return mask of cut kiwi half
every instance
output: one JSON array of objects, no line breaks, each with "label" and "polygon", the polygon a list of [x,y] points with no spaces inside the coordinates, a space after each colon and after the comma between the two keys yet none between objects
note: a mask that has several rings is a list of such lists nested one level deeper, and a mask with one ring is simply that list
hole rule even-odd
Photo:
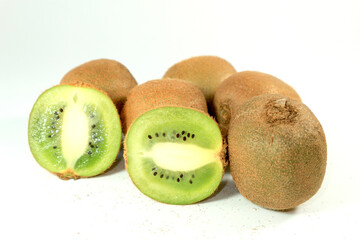
[{"label": "cut kiwi half", "polygon": [[119,116],[116,107],[108,96],[97,90],[89,87],[65,85],[58,85],[47,90],[39,97],[34,105],[30,115],[28,129],[28,139],[31,151],[37,162],[44,168],[57,175],[62,179],[76,179],[82,177],[89,177],[97,175],[109,168],[116,158],[120,147],[121,139],[121,126]]},{"label": "cut kiwi half", "polygon": [[217,124],[214,120],[204,113],[194,109],[181,107],[161,107],[149,111],[143,114],[135,120],[128,130],[125,141],[125,154],[126,168],[132,180],[138,189],[147,196],[160,202],[171,204],[189,204],[198,202],[208,197],[215,192],[221,181],[224,171],[223,141],[221,133]]}]

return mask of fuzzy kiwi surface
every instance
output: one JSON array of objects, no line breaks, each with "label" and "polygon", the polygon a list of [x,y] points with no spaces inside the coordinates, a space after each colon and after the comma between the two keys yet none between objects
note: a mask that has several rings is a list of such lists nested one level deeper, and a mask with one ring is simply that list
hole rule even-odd
[{"label": "fuzzy kiwi surface", "polygon": [[120,148],[121,138],[121,125],[118,113],[114,104],[108,96],[99,90],[81,85],[59,85],[51,88],[42,93],[37,100],[34,105],[31,112],[28,125],[28,140],[31,151],[35,159],[42,167],[55,174],[62,179],[76,179],[84,177],[90,177],[101,174],[109,168],[115,160]]},{"label": "fuzzy kiwi surface", "polygon": [[68,72],[61,80],[61,84],[75,84],[81,82],[90,85],[107,93],[107,94],[112,100],[120,112],[126,100],[126,98],[130,90],[138,84],[128,69],[123,65],[117,61],[108,59],[96,59],[98,60],[93,60],[76,67]]},{"label": "fuzzy kiwi surface", "polygon": [[281,80],[271,75],[265,73],[254,71],[242,71],[244,72],[239,72],[232,75],[223,81],[216,91],[214,98],[213,105],[216,119],[224,136],[227,136],[228,126],[232,115],[236,113],[238,107],[246,101],[253,97],[264,94],[280,94],[295,100],[301,101],[300,97],[293,88]]},{"label": "fuzzy kiwi surface", "polygon": [[177,106],[197,109],[206,113],[207,111],[207,106],[206,101],[200,89],[195,85],[184,80],[172,79],[160,79],[158,80],[152,80],[137,86],[130,91],[127,100],[121,113],[122,124],[124,133],[125,133],[133,121],[142,114],[154,108],[164,106]]},{"label": "fuzzy kiwi surface", "polygon": [[171,204],[191,204],[202,200],[212,195],[218,187],[224,173],[224,149],[222,136],[218,124],[206,113],[207,107],[205,98],[202,93],[195,85],[185,81],[160,79],[147,82],[134,88],[130,93],[122,112],[123,119],[127,119],[128,130],[125,138],[124,151],[125,165],[131,179],[138,189],[147,196],[160,202]]},{"label": "fuzzy kiwi surface", "polygon": [[222,58],[215,56],[197,56],[179,62],[170,67],[165,74],[163,78],[170,78],[181,79],[192,82],[198,86],[202,91],[210,107],[212,105],[212,101],[216,90],[224,79],[225,79],[236,72],[234,68],[229,62]]},{"label": "fuzzy kiwi surface", "polygon": [[302,103],[284,96],[275,94],[267,94],[252,98],[241,106],[236,115],[231,119],[228,138],[229,146],[230,170],[237,188],[242,195],[254,203],[263,207],[276,210],[284,210],[291,209],[308,200],[317,192],[321,185],[325,174],[327,154],[327,149],[325,135],[320,123],[310,109]]}]

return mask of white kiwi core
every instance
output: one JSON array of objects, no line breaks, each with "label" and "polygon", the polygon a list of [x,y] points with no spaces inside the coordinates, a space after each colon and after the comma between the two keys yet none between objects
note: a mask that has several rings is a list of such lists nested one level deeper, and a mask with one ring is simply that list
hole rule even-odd
[{"label": "white kiwi core", "polygon": [[164,169],[175,171],[190,171],[201,167],[207,164],[215,161],[219,161],[219,156],[216,156],[215,151],[210,149],[203,148],[196,145],[190,144],[186,144],[167,142],[161,143],[156,143],[149,151],[144,153],[144,156],[153,159],[156,165]]},{"label": "white kiwi core", "polygon": [[75,94],[71,103],[67,107],[66,111],[64,111],[64,115],[63,119],[61,139],[62,152],[65,160],[66,160],[68,167],[74,167],[76,160],[82,156],[86,150],[88,146],[88,141],[90,128],[87,116],[83,110],[83,104],[79,100],[77,95]]}]

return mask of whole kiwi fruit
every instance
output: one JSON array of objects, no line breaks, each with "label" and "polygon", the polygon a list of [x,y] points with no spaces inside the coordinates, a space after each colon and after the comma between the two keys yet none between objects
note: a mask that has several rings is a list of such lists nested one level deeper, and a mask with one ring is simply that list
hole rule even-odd
[{"label": "whole kiwi fruit", "polygon": [[96,59],[98,60],[93,60],[76,67],[68,72],[62,79],[60,83],[63,84],[75,84],[79,82],[87,84],[105,92],[109,96],[116,106],[119,112],[120,112],[126,100],[126,98],[130,90],[138,84],[128,69],[122,64],[117,61],[109,59]]},{"label": "whole kiwi fruit", "polygon": [[228,135],[230,168],[231,174],[240,193],[252,202],[265,208],[277,210],[284,210],[291,209],[308,200],[317,192],[321,185],[325,174],[327,154],[325,134],[319,121],[307,106],[300,102],[278,94],[266,94],[252,98],[241,105],[236,115],[231,118]]},{"label": "whole kiwi fruit", "polygon": [[215,114],[223,135],[227,136],[228,127],[231,117],[237,111],[236,108],[252,97],[264,94],[280,94],[295,100],[301,101],[300,97],[293,88],[281,80],[269,74],[256,71],[242,71],[234,74],[224,80],[218,88],[215,93],[213,104],[214,109],[212,110]]},{"label": "whole kiwi fruit", "polygon": [[192,108],[207,113],[207,105],[204,96],[199,88],[195,85],[187,81],[176,79],[169,79],[165,78],[163,79],[151,80],[136,87],[129,92],[128,98],[121,113],[122,124],[124,133],[125,133],[133,121],[142,114],[154,108],[164,106],[175,106]]},{"label": "whole kiwi fruit", "polygon": [[197,56],[182,61],[175,64],[167,70],[163,78],[170,78],[181,79],[192,82],[198,86],[204,94],[207,101],[211,108],[213,98],[216,90],[224,79],[225,79],[236,72],[235,68],[227,61],[225,59],[215,56]]}]

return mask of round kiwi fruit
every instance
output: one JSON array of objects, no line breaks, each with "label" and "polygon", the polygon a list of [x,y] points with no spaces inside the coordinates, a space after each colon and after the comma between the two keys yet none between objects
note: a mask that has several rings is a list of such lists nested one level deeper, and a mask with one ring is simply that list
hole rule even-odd
[{"label": "round kiwi fruit", "polygon": [[193,84],[186,81],[173,79],[161,79],[159,80],[151,80],[132,89],[129,94],[127,100],[121,113],[123,128],[124,133],[125,133],[133,121],[142,114],[156,107],[167,106],[176,106],[192,108],[205,112],[207,112],[207,108],[206,101],[201,91]]},{"label": "round kiwi fruit", "polygon": [[308,200],[317,192],[321,185],[325,174],[327,153],[327,149],[325,135],[320,123],[310,109],[300,102],[278,94],[266,94],[252,98],[239,107],[237,115],[231,118],[228,136],[230,164],[230,170],[237,188],[242,195],[254,203],[263,207],[276,210],[284,210],[291,209]]},{"label": "round kiwi fruit", "polygon": [[252,97],[264,94],[280,94],[295,100],[301,101],[300,97],[292,87],[274,76],[265,73],[254,71],[242,71],[244,72],[239,72],[232,75],[223,81],[216,91],[214,98],[213,105],[217,121],[224,136],[227,136],[228,127],[231,117],[237,111],[236,108]]},{"label": "round kiwi fruit", "polygon": [[117,109],[109,97],[100,91],[81,84],[79,85],[59,85],[51,88],[42,93],[37,100],[34,105],[31,112],[28,125],[28,139],[30,148],[33,155],[36,160],[42,167],[55,174],[62,179],[77,179],[83,177],[91,177],[102,173],[110,167],[115,160],[120,148],[121,138],[121,125]]},{"label": "round kiwi fruit", "polygon": [[181,107],[170,106],[157,108],[146,112],[136,119],[130,127],[126,136],[124,146],[125,152],[124,156],[127,170],[133,182],[140,191],[149,197],[160,202],[171,204],[189,204],[201,201],[213,194],[220,184],[224,171],[223,143],[221,133],[216,122],[206,114],[200,111],[194,109]]},{"label": "round kiwi fruit", "polygon": [[202,91],[210,107],[212,105],[212,101],[216,90],[223,80],[236,72],[233,66],[227,61],[219,57],[213,56],[197,56],[182,61],[175,64],[167,70],[163,78],[170,78],[181,79],[189,81],[197,85]]},{"label": "round kiwi fruit", "polygon": [[137,82],[126,67],[120,63],[114,60],[106,59],[96,59],[98,60],[93,60],[76,67],[67,73],[61,80],[61,84],[75,84],[80,82],[85,83],[103,91],[110,97],[120,112],[126,100],[128,93],[131,89],[137,85]]},{"label": "round kiwi fruit", "polygon": [[217,124],[206,112],[206,101],[201,91],[194,85],[186,81],[161,79],[163,80],[154,80],[138,86],[131,91],[122,113],[126,115],[128,130],[125,138],[124,149],[124,155],[126,168],[133,182],[140,191],[149,197],[158,201],[170,204],[191,204],[202,200],[210,196],[218,187],[224,173],[224,151],[222,135]]}]

